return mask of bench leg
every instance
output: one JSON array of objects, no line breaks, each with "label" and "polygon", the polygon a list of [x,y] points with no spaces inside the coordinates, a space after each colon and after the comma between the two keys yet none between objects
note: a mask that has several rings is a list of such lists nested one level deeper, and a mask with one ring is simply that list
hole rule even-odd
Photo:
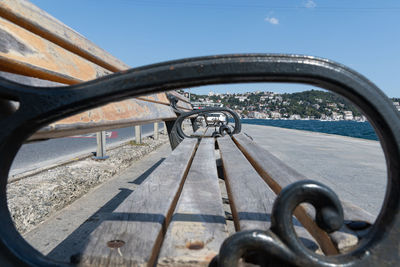
[{"label": "bench leg", "polygon": [[199,128],[198,124],[196,122],[196,118],[190,118],[190,119],[192,126],[193,132],[196,132]]},{"label": "bench leg", "polygon": [[167,121],[165,122],[166,128],[167,129],[170,142],[171,148],[173,150],[176,148],[183,139],[184,138],[179,137],[176,127],[176,125],[174,128],[175,123],[175,119],[174,121]]}]

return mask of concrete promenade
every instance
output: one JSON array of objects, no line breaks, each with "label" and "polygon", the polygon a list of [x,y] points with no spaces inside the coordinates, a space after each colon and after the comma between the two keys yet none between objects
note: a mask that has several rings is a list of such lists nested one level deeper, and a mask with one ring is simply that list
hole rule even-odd
[{"label": "concrete promenade", "polygon": [[386,165],[382,149],[379,142],[357,138],[281,128],[268,126],[263,126],[243,124],[242,131],[253,137],[254,141],[269,151],[288,165],[296,170],[310,179],[319,181],[330,187],[339,195],[340,199],[351,202],[366,210],[374,216],[378,215],[380,209],[383,202],[387,180]]},{"label": "concrete promenade", "polygon": [[[380,209],[384,197],[386,182],[386,170],[384,158],[379,142],[333,135],[263,126],[244,124],[243,131],[253,137],[255,141],[302,174],[311,179],[319,181],[332,188],[342,200],[349,201],[363,208],[367,211],[376,216]],[[35,248],[55,259],[69,261],[69,256],[74,254],[86,245],[86,240],[88,236],[102,221],[113,210],[148,177],[148,175],[172,152],[168,143],[157,150],[149,154],[122,173],[93,189],[87,194],[59,212],[23,236],[35,247]]]}]

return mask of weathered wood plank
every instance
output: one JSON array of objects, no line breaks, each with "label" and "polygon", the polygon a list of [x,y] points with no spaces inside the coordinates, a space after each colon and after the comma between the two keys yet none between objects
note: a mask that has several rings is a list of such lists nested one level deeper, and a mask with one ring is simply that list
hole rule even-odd
[{"label": "weathered wood plank", "polygon": [[206,128],[202,127],[200,128],[199,128],[194,132],[191,134],[191,136],[202,137],[204,134],[206,130]]},{"label": "weathered wood plank", "polygon": [[[271,223],[270,219],[273,205],[276,195],[263,180],[241,152],[229,136],[217,138],[217,140],[223,165],[225,180],[226,183],[235,225],[236,231],[258,229],[265,230],[269,229]],[[294,217],[295,229],[299,237],[309,249],[316,251],[318,247],[312,237]]]},{"label": "weathered wood plank", "polygon": [[[82,36],[48,14],[27,1],[17,0],[19,1],[4,1],[0,2],[0,26],[0,37],[2,41],[0,45],[0,70],[64,84],[74,84],[104,76],[116,71],[128,69],[129,67]],[[169,105],[169,101],[164,93],[138,97],[142,100],[161,104]]]},{"label": "weathered wood plank", "polygon": [[182,192],[162,246],[158,261],[158,266],[208,266],[209,262],[218,254],[221,244],[228,236],[218,179],[215,154],[215,140],[210,138],[201,140],[183,188]]},{"label": "weathered wood plank", "polygon": [[[0,56],[0,70],[66,84],[73,84],[89,80],[118,71],[125,70],[130,67],[78,33],[28,1],[22,0],[5,0],[0,2],[0,17],[5,18],[0,20],[0,35],[3,41]],[[169,101],[164,93],[138,97],[143,100],[168,105]],[[192,106],[181,106],[190,110]],[[179,94],[175,92],[182,99]]]},{"label": "weathered wood plank", "polygon": [[87,39],[83,36],[28,1],[22,0],[2,0],[0,3],[0,16],[41,37],[51,42],[100,66],[113,72],[124,70],[130,68],[128,66],[118,59],[114,57]]},{"label": "weathered wood plank", "polygon": [[[124,101],[114,102],[101,107],[86,111],[51,124],[41,129],[28,139],[35,140],[43,139],[64,137],[73,135],[89,133],[102,130],[113,129],[132,126],[133,125],[149,123],[159,121],[176,119],[176,114],[170,106],[157,104],[152,102],[144,101],[136,99],[129,99]],[[58,86],[63,86],[63,84],[53,82],[0,71],[0,76],[16,82],[33,86],[41,86],[45,87]]]},{"label": "weathered wood plank", "polygon": [[[165,93],[157,93],[159,94],[155,94],[137,97],[137,99],[139,99],[151,102],[167,105],[170,105],[170,102],[167,97]],[[177,107],[181,110],[185,111],[189,111],[192,110],[192,107],[190,103],[182,102],[184,101],[179,100],[177,103]],[[178,93],[175,94],[179,95]]]},{"label": "weathered wood plank", "polygon": [[209,125],[204,133],[203,137],[212,137],[212,135],[215,131],[215,127],[210,126]]},{"label": "weathered wood plank", "polygon": [[[111,214],[110,218],[101,223],[99,227],[90,235],[87,246],[82,254],[80,265],[85,266],[145,266],[143,265],[153,266],[168,225],[177,202],[194,154],[197,143],[197,139],[185,139],[171,154],[147,179],[143,184],[139,187]],[[123,241],[123,246],[114,249],[109,242],[114,240],[119,240]]]},{"label": "weathered wood plank", "polygon": [[[3,41],[0,44],[0,70],[13,73],[51,81],[63,84],[75,84],[90,80],[113,73],[99,66],[40,37],[6,20],[0,18],[0,37]],[[169,105],[169,101],[164,93],[160,93],[141,97],[142,100]]]},{"label": "weathered wood plank", "polygon": [[[249,161],[261,176],[266,181],[277,195],[281,190],[283,188],[299,180],[309,179],[290,167],[270,153],[258,145],[243,134],[233,135],[234,141]],[[301,205],[296,211],[295,215],[310,232],[318,242],[326,253],[327,249],[330,249],[332,242],[335,244],[335,248],[344,248],[347,246],[340,243],[355,243],[349,239],[354,240],[354,236],[359,235],[356,233],[351,231],[344,226],[339,232],[347,234],[335,234],[330,237],[328,236],[311,221],[314,216],[314,210],[307,205]],[[371,223],[372,216],[365,211],[346,202],[342,202],[345,220],[359,220]]]},{"label": "weathered wood plank", "polygon": [[177,108],[183,111],[188,111],[192,110],[192,108],[191,104],[181,101],[178,101],[176,107],[177,105]]},{"label": "weathered wood plank", "polygon": [[136,99],[130,99],[122,101],[115,102],[68,117],[64,119],[51,124],[41,129],[29,138],[29,140],[33,140],[64,137],[74,135],[90,133],[98,131],[128,127],[135,125],[139,125],[168,120],[176,119],[176,115],[170,106],[163,105]]},{"label": "weathered wood plank", "polygon": [[72,84],[90,80],[112,73],[112,72],[90,62],[48,41],[0,17],[0,37],[2,40],[0,52],[1,70],[61,83]]},{"label": "weathered wood plank", "polygon": [[137,97],[137,99],[139,99],[155,103],[167,105],[170,105],[170,103],[165,93],[157,93],[159,94],[155,94],[143,96]]}]

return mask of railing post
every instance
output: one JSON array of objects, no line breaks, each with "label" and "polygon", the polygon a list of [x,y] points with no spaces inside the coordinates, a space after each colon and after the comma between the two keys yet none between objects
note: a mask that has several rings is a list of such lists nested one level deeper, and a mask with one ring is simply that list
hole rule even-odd
[{"label": "railing post", "polygon": [[97,132],[96,135],[97,147],[96,156],[92,158],[97,159],[106,159],[110,157],[108,156],[106,156],[106,135],[105,131],[100,131],[102,132]]},{"label": "railing post", "polygon": [[140,144],[142,143],[141,136],[141,125],[136,125],[135,128],[135,140],[136,144]]},{"label": "railing post", "polygon": [[159,139],[159,127],[158,122],[155,122],[154,125],[154,139],[157,140]]}]

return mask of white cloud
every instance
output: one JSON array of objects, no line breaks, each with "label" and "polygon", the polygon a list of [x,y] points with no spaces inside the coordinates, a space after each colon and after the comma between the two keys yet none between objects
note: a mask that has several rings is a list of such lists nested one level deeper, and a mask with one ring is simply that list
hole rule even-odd
[{"label": "white cloud", "polygon": [[315,2],[312,0],[308,0],[303,2],[304,7],[309,8],[315,8],[317,6]]},{"label": "white cloud", "polygon": [[270,24],[277,25],[279,24],[279,20],[277,18],[268,16],[268,17],[265,18],[265,21],[269,22]]}]

